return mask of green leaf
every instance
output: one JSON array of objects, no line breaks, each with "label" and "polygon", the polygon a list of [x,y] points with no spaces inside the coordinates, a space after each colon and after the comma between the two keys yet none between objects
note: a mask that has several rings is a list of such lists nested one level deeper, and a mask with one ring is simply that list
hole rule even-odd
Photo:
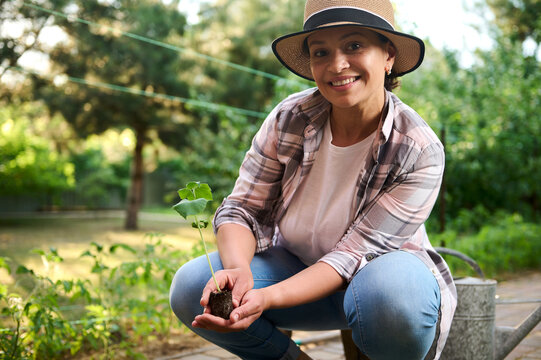
[{"label": "green leaf", "polygon": [[192,228],[201,228],[203,229],[208,227],[209,221],[205,220],[199,220],[199,227],[198,224],[194,221],[192,224]]},{"label": "green leaf", "polygon": [[115,252],[117,248],[121,248],[130,252],[134,254],[136,253],[136,250],[129,246],[130,245],[123,244],[117,243],[119,244],[115,244],[110,247],[110,252],[113,253]]},{"label": "green leaf", "polygon": [[84,257],[86,256],[90,257],[94,257],[94,255],[88,250],[84,251],[80,256],[80,257]]},{"label": "green leaf", "polygon": [[62,283],[65,292],[70,292],[73,288],[73,283],[72,281],[64,280],[63,279]]},{"label": "green leaf", "polygon": [[212,193],[211,189],[209,185],[205,183],[193,182],[189,182],[184,189],[178,189],[178,194],[181,199],[194,200],[202,198],[211,201],[213,200]]},{"label": "green leaf", "polygon": [[173,207],[185,220],[188,216],[201,214],[204,210],[209,200],[203,199],[198,199],[192,200],[184,199]]},{"label": "green leaf", "polygon": [[31,250],[31,253],[37,254],[42,256],[46,256],[46,254],[43,250],[35,248]]},{"label": "green leaf", "polygon": [[16,271],[16,274],[26,274],[31,273],[29,274],[34,274],[33,270],[31,270],[22,265],[19,265]]},{"label": "green leaf", "polygon": [[195,190],[196,199],[197,198],[203,198],[209,201],[213,201],[212,193],[211,189],[209,185],[205,183],[201,183]]},{"label": "green leaf", "polygon": [[182,199],[194,200],[195,199],[192,192],[189,190],[185,188],[178,190],[179,197]]},{"label": "green leaf", "polygon": [[7,270],[8,274],[11,274],[11,269],[9,265],[7,264],[6,259],[8,258],[0,257],[0,268],[3,268]]},{"label": "green leaf", "polygon": [[103,246],[95,242],[91,242],[91,245],[95,247],[96,247],[96,248],[98,252],[102,252],[103,248]]},{"label": "green leaf", "polygon": [[186,189],[191,190],[192,190],[198,187],[200,183],[198,182],[188,182],[190,183],[186,184]]},{"label": "green leaf", "polygon": [[109,267],[98,262],[95,262],[91,270],[92,273],[100,274],[101,273],[109,268]]}]

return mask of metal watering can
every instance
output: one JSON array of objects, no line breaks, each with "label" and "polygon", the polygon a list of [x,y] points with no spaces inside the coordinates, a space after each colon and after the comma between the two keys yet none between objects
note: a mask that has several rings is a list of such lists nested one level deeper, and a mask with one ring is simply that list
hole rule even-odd
[{"label": "metal watering can", "polygon": [[[458,296],[458,305],[453,320],[448,340],[441,356],[442,360],[503,360],[535,327],[541,320],[541,305],[516,327],[495,326],[496,280],[486,279],[478,264],[472,259],[458,251],[446,248],[435,248],[438,253],[455,256],[467,262],[481,278],[465,278],[455,279]],[[536,301],[522,301],[526,302],[538,302]],[[510,303],[521,303],[520,301]]]}]

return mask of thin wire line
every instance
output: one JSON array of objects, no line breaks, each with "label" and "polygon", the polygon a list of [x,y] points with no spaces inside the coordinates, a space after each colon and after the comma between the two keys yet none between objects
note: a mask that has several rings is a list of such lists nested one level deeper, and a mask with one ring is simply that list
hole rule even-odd
[{"label": "thin wire line", "polygon": [[31,3],[23,2],[23,5],[41,11],[49,13],[53,15],[65,18],[69,21],[74,21],[107,29],[114,32],[117,32],[124,36],[171,50],[183,53],[187,53],[194,56],[213,62],[256,75],[274,80],[280,80],[308,87],[308,85],[295,80],[285,78],[259,70],[234,63],[207,55],[199,53],[191,49],[184,48],[166,43],[146,37],[132,33],[123,31],[119,29],[97,23],[79,18],[73,15],[69,15],[56,11],[47,9]]},{"label": "thin wire line", "polygon": [[[231,111],[248,116],[258,118],[264,118],[268,115],[266,113],[249,110],[205,101],[185,98],[181,97],[135,89],[103,82],[91,81],[75,77],[65,75],[68,81],[94,87],[101,88],[154,98],[180,102],[182,103],[215,111]],[[50,81],[54,82],[54,77],[45,75],[35,71],[18,67],[11,67],[9,68],[25,73],[34,74]]]}]

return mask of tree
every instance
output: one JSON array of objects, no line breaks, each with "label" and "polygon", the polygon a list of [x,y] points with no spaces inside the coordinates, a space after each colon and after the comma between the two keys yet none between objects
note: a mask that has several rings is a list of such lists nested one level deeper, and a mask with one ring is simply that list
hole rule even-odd
[{"label": "tree", "polygon": [[479,53],[481,62],[467,72],[467,83],[469,98],[469,113],[466,118],[471,124],[475,124],[475,133],[462,135],[469,136],[473,145],[468,148],[457,149],[457,155],[462,154],[460,161],[455,162],[457,182],[462,181],[458,177],[462,173],[461,168],[471,174],[477,175],[468,186],[473,199],[492,210],[497,208],[520,212],[530,217],[535,217],[538,213],[541,201],[541,188],[538,180],[541,175],[541,144],[535,135],[541,132],[541,119],[538,114],[541,97],[538,86],[541,82],[541,65],[534,57],[524,56],[521,44],[511,41],[506,37],[501,37],[496,40],[497,45],[494,50]]},{"label": "tree", "polygon": [[[166,3],[156,0],[144,0],[138,1],[122,0],[105,2],[96,0],[67,0],[62,3],[50,0],[43,5],[68,15],[68,17],[56,16],[50,20],[62,29],[69,38],[67,42],[56,45],[49,55],[54,73],[65,74],[54,82],[35,77],[35,97],[44,100],[52,113],[60,112],[80,137],[101,133],[110,128],[122,129],[129,128],[133,130],[136,140],[133,156],[132,170],[125,227],[129,229],[137,229],[137,214],[142,201],[143,177],[143,148],[154,136],[170,143],[183,144],[184,131],[190,118],[177,115],[185,108],[177,102],[154,97],[148,97],[91,86],[97,83],[107,83],[133,90],[187,97],[188,93],[188,84],[180,79],[180,74],[188,72],[190,62],[183,62],[175,51],[137,41],[111,29],[117,29],[171,44],[181,44],[186,22],[184,15],[178,12],[178,0]],[[71,16],[102,25],[89,25],[71,20]]]},{"label": "tree", "polygon": [[503,32],[505,36],[510,36],[512,40],[516,40],[522,42],[529,38],[536,42],[538,46],[541,42],[541,22],[540,18],[541,10],[541,2],[538,0],[486,0],[487,4],[489,5],[495,16],[495,23]]},{"label": "tree", "polygon": [[39,50],[43,44],[39,41],[40,35],[46,26],[50,15],[25,6],[21,1],[0,0],[0,27],[1,31],[0,40],[0,80],[9,68],[17,65],[20,58],[27,52],[31,50]]},{"label": "tree", "polygon": [[202,4],[200,11],[200,21],[189,28],[186,37],[190,39],[190,48],[213,57],[249,68],[245,71],[211,61],[199,61],[195,66],[198,77],[190,76],[192,96],[204,100],[259,112],[261,116],[252,116],[226,111],[219,112],[202,109],[192,109],[199,120],[198,126],[189,129],[190,145],[182,154],[183,156],[161,165],[168,169],[177,169],[176,176],[181,184],[192,180],[194,175],[199,179],[212,185],[217,202],[231,191],[238,173],[238,169],[252,138],[267,112],[287,95],[306,88],[309,84],[286,70],[275,57],[271,50],[271,41],[282,34],[299,30],[304,8],[304,0],[280,0],[276,1],[250,0],[214,0]]},{"label": "tree", "polygon": [[[290,76],[288,71],[280,64],[271,51],[271,41],[282,34],[299,30],[304,8],[304,0],[255,1],[251,0],[216,0],[212,2],[203,4],[200,11],[200,22],[192,27],[190,34],[192,47],[200,52],[269,74],[277,75],[273,78],[225,67],[219,64],[209,62],[202,64],[201,73],[205,74],[194,85],[197,90],[212,88],[211,92],[205,91],[209,100],[220,103],[261,112],[267,111],[272,105],[274,91],[279,77],[289,77],[294,87],[297,82],[308,83],[295,76]],[[251,118],[252,123],[256,123],[262,119]]]},{"label": "tree", "polygon": [[451,220],[464,210],[482,209],[490,214],[500,210],[520,213],[529,219],[538,219],[541,200],[541,188],[538,180],[541,175],[541,145],[535,135],[541,132],[541,119],[538,114],[541,97],[539,86],[541,82],[541,65],[535,57],[525,55],[521,43],[498,31],[492,31],[496,46],[492,49],[477,52],[477,61],[469,69],[459,66],[456,53],[448,52],[440,53],[428,46],[426,63],[417,71],[404,78],[400,96],[426,119],[436,131],[446,130],[446,171],[445,175],[447,204],[446,217]]},{"label": "tree", "polygon": [[[6,103],[23,98],[31,101],[31,91],[29,91],[29,83],[7,76],[8,71],[13,67],[20,66],[20,60],[29,53],[34,52],[34,54],[43,53],[48,49],[48,45],[43,41],[46,30],[51,28],[50,14],[39,11],[31,7],[26,6],[23,1],[0,0],[0,84],[0,100]],[[66,2],[62,0],[50,0],[57,6],[61,6]]]}]

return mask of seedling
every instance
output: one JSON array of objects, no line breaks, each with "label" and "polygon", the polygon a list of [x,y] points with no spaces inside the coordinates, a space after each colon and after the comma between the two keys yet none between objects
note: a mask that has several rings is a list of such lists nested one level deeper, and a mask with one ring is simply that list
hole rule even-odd
[{"label": "seedling", "polygon": [[209,222],[206,220],[199,220],[197,215],[201,215],[205,209],[208,202],[212,200],[212,192],[208,184],[196,182],[189,182],[185,188],[178,190],[181,201],[173,207],[185,220],[189,216],[193,216],[194,220],[191,227],[198,229],[199,235],[204,248],[210,270],[218,292],[222,292],[219,286],[214,273],[204,238],[203,239],[202,229],[207,228]]},{"label": "seedling", "polygon": [[213,199],[211,190],[208,184],[197,182],[189,182],[185,188],[178,190],[181,201],[173,207],[185,220],[189,216],[193,216],[194,220],[191,227],[198,229],[208,263],[217,291],[210,294],[209,304],[212,314],[228,319],[230,313],[233,309],[232,300],[232,295],[230,290],[222,290],[217,282],[214,271],[212,267],[205,240],[204,241],[202,230],[208,226],[209,222],[205,220],[201,220],[197,217],[202,214],[206,207],[207,203]]}]

